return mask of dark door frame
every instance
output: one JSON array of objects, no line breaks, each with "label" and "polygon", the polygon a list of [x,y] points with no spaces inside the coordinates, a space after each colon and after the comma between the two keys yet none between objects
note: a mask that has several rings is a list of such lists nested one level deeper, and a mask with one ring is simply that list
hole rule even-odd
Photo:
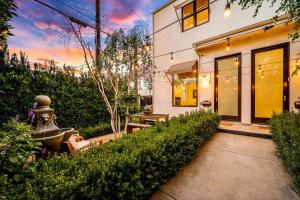
[{"label": "dark door frame", "polygon": [[214,89],[214,108],[215,112],[218,112],[218,100],[219,102],[218,95],[218,76],[217,78],[218,70],[218,61],[224,59],[232,58],[236,57],[239,59],[238,70],[238,116],[222,116],[222,119],[226,120],[237,121],[241,121],[241,92],[242,82],[241,78],[242,64],[242,54],[240,53],[236,53],[238,54],[233,54],[221,57],[215,58],[215,66],[214,75],[215,79],[214,84],[215,84]]},{"label": "dark door frame", "polygon": [[256,118],[255,115],[255,57],[256,53],[259,53],[267,51],[279,49],[283,48],[283,96],[284,96],[282,100],[283,104],[283,111],[285,111],[289,110],[289,67],[290,47],[290,43],[281,43],[283,44],[279,44],[262,48],[252,50],[251,53],[251,119],[252,123],[265,123],[269,120],[271,119],[267,118]]}]

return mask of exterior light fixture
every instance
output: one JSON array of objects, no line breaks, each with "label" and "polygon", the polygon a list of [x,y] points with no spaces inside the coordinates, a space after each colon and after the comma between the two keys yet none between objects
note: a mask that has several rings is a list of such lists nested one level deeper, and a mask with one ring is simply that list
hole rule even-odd
[{"label": "exterior light fixture", "polygon": [[229,51],[230,49],[230,38],[227,38],[227,43],[226,50]]},{"label": "exterior light fixture", "polygon": [[224,16],[227,17],[229,17],[231,13],[230,2],[227,0],[227,2],[225,8]]},{"label": "exterior light fixture", "polygon": [[173,64],[174,63],[173,52],[171,52],[171,64]]},{"label": "exterior light fixture", "polygon": [[220,78],[220,74],[218,72],[217,74],[217,78]]},{"label": "exterior light fixture", "polygon": [[239,65],[239,59],[237,57],[236,60],[235,64],[238,65]]}]

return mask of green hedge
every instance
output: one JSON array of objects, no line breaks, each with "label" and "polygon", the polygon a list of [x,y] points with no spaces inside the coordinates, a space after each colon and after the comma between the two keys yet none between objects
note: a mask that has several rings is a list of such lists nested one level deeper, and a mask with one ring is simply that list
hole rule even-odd
[{"label": "green hedge", "polygon": [[52,106],[58,118],[57,121],[59,127],[73,127],[75,128],[93,126],[104,120],[108,120],[109,116],[104,103],[98,93],[97,88],[93,81],[87,78],[79,78],[59,73],[54,74],[46,72],[31,72],[19,66],[7,67],[9,66],[0,66],[0,92],[0,125],[16,115],[20,115],[22,121],[26,121],[28,117],[28,111],[32,110],[33,101],[36,96],[41,94],[48,95],[52,100]]},{"label": "green hedge", "polygon": [[209,113],[203,113],[202,111],[189,114],[171,120],[170,122],[137,132],[127,136],[114,142],[92,148],[90,150],[70,156],[64,156],[56,157],[47,161],[40,161],[38,164],[38,171],[32,175],[32,177],[24,180],[24,184],[5,184],[5,180],[1,182],[2,198],[11,199],[122,199],[146,199],[164,182],[176,174],[176,173],[183,165],[191,160],[199,148],[216,132],[220,118],[217,114]]},{"label": "green hedge", "polygon": [[95,137],[101,136],[112,133],[113,132],[111,127],[110,123],[102,123],[95,126],[91,126],[86,128],[80,128],[79,131],[80,135],[87,139]]},{"label": "green hedge", "polygon": [[300,194],[300,114],[292,113],[284,113],[279,115],[274,115],[270,122],[273,138],[276,143],[281,157],[284,161],[289,171],[293,177],[296,188]]}]

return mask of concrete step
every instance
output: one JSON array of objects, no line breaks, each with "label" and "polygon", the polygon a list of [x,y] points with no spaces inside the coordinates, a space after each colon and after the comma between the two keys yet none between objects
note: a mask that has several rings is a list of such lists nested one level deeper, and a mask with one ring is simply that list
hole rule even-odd
[{"label": "concrete step", "polygon": [[220,125],[219,126],[219,131],[222,132],[226,133],[242,135],[261,138],[267,139],[271,139],[272,137],[269,127],[267,125],[253,124],[243,124],[235,122],[221,121]]}]

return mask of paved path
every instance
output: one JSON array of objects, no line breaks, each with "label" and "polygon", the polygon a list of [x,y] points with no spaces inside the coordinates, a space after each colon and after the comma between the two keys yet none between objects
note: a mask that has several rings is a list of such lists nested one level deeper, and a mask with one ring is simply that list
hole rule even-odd
[{"label": "paved path", "polygon": [[181,170],[176,176],[167,183],[163,185],[159,191],[152,196],[151,200],[219,200],[280,200],[298,200],[300,199],[291,188],[291,178],[286,171],[281,161],[276,155],[276,146],[271,140],[245,136],[222,133],[217,133],[198,153],[195,159]]}]

